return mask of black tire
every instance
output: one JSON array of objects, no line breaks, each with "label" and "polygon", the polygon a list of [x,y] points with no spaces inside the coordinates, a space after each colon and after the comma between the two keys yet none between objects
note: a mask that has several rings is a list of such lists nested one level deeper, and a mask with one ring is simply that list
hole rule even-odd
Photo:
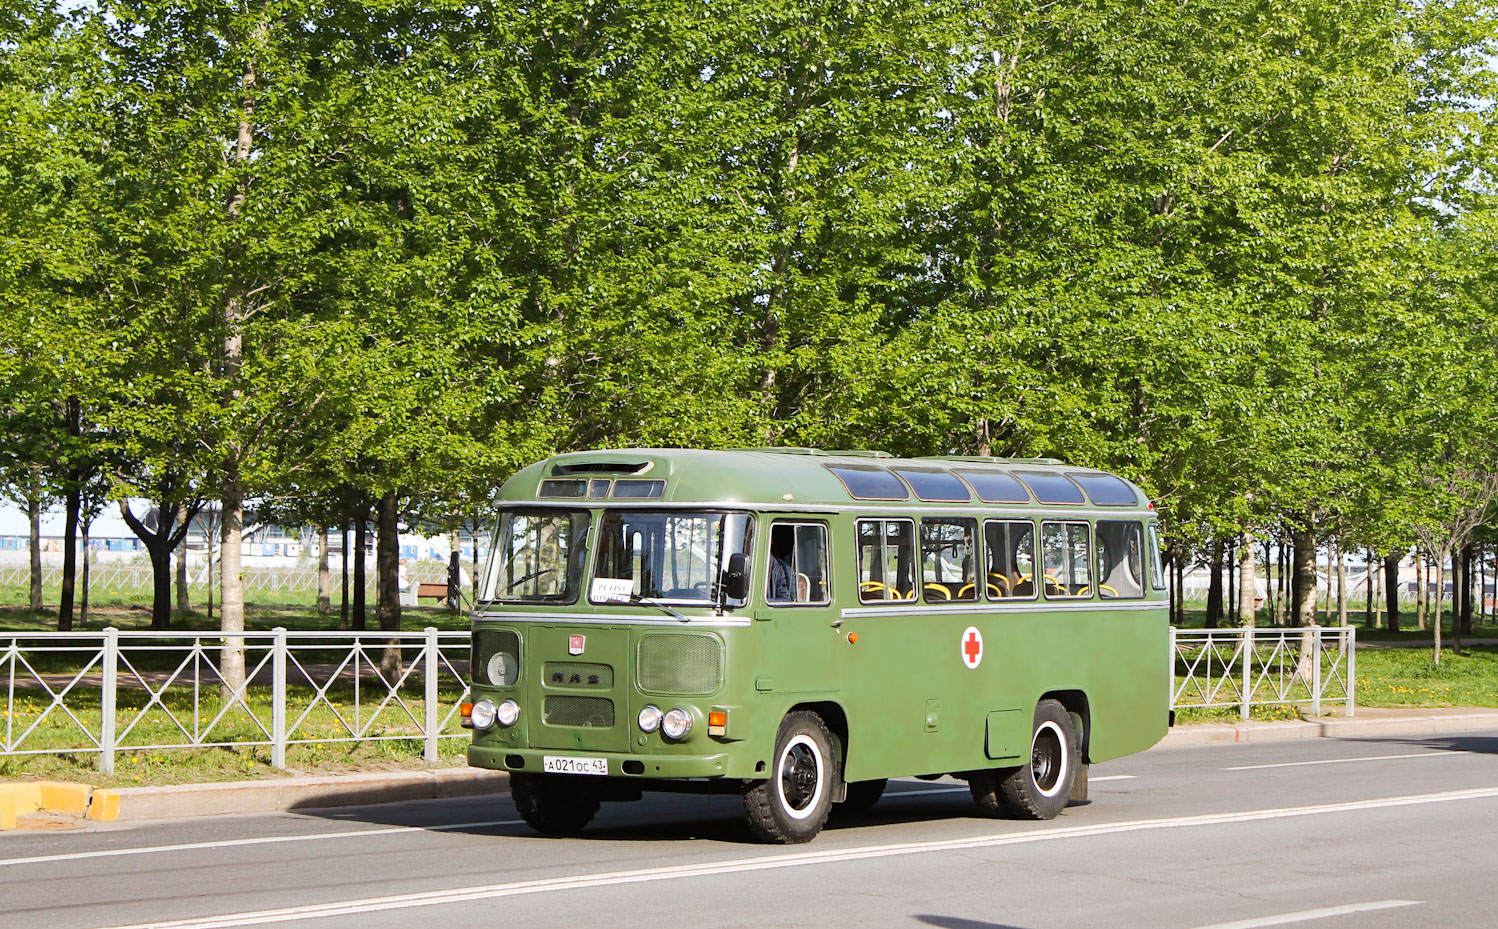
[{"label": "black tire", "polygon": [[970,791],[980,811],[987,816],[1034,820],[1049,820],[1059,814],[1069,801],[1080,764],[1079,740],[1071,715],[1058,701],[1047,699],[1037,705],[1034,715],[1029,764],[1017,767],[972,772],[969,777]]},{"label": "black tire", "polygon": [[837,783],[839,761],[831,734],[819,716],[810,711],[798,711],[786,715],[778,731],[769,780],[749,782],[743,796],[747,825],[755,838],[764,842],[791,844],[808,842],[822,830],[830,811],[833,786]]},{"label": "black tire", "polygon": [[835,805],[833,812],[836,815],[854,814],[866,812],[873,808],[880,799],[887,785],[887,778],[867,781],[848,782],[845,799]]},{"label": "black tire", "polygon": [[600,801],[592,786],[575,777],[518,772],[512,772],[510,776],[511,796],[519,813],[526,823],[539,832],[551,835],[573,834],[583,829],[594,817],[600,809]]}]

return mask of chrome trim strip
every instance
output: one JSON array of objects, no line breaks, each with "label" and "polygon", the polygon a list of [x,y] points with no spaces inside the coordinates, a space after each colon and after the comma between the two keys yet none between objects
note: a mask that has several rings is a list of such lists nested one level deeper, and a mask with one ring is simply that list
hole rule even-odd
[{"label": "chrome trim strip", "polygon": [[991,613],[1097,612],[1157,610],[1164,611],[1167,607],[1167,601],[1152,601],[1148,600],[1117,602],[1093,601],[1060,602],[1030,600],[1012,604],[987,603],[964,606],[944,606],[930,605],[845,608],[839,612],[844,619],[888,615],[969,615]]},{"label": "chrome trim strip", "polygon": [[564,612],[520,612],[488,611],[475,614],[475,620],[518,621],[545,623],[561,621],[603,625],[636,625],[667,626],[677,628],[746,627],[752,624],[751,617],[735,615],[692,617],[688,623],[660,614],[619,614],[613,615]]},{"label": "chrome trim strip", "polygon": [[495,508],[503,511],[508,503],[513,508],[600,509],[631,509],[650,510],[673,509],[713,511],[730,510],[750,513],[763,512],[876,514],[909,518],[923,515],[968,515],[983,518],[1046,518],[1064,519],[1073,517],[1155,519],[1155,510],[1138,507],[1090,507],[1078,505],[1056,506],[970,503],[966,504],[930,504],[917,502],[877,501],[861,504],[798,503],[790,502],[759,503],[742,501],[710,501],[684,502],[657,500],[626,504],[611,502],[606,506],[596,506],[603,501],[593,500],[591,505],[578,506],[578,501],[588,502],[588,498],[570,498],[571,502],[543,500],[499,500]]}]

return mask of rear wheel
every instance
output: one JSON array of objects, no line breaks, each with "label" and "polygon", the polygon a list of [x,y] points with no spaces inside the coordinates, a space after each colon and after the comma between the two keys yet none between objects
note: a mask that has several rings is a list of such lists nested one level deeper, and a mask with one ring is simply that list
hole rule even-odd
[{"label": "rear wheel", "polygon": [[510,778],[511,795],[518,811],[526,823],[543,834],[561,835],[575,833],[583,829],[594,817],[600,809],[600,800],[592,786],[575,777],[518,772],[512,772]]},{"label": "rear wheel", "polygon": [[1053,819],[1067,805],[1080,764],[1078,736],[1071,715],[1058,701],[1047,699],[1037,704],[1032,730],[1030,763],[1019,767],[973,772],[969,779],[971,793],[981,812],[989,816],[1039,820]]},{"label": "rear wheel", "polygon": [[744,792],[746,820],[752,834],[761,841],[789,844],[809,842],[823,827],[831,807],[832,786],[836,783],[838,762],[831,734],[819,716],[809,711],[798,711],[786,715],[778,731],[770,779],[752,782]]}]

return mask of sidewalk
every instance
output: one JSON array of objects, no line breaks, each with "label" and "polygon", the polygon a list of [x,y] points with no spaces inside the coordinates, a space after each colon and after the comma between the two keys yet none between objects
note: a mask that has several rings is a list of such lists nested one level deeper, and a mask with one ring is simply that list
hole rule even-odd
[{"label": "sidewalk", "polygon": [[[311,777],[275,778],[236,782],[110,789],[78,784],[0,783],[0,829],[17,828],[26,828],[26,816],[41,811],[69,814],[99,821],[138,821],[232,813],[259,813],[444,798],[508,794],[510,777],[504,772],[462,767],[420,771],[378,772]],[[1314,721],[1203,723],[1181,725],[1171,729],[1154,750],[1206,744],[1273,741],[1308,738],[1351,738],[1386,735],[1410,735],[1498,728],[1498,708],[1359,708],[1354,718],[1327,717]]]},{"label": "sidewalk", "polygon": [[1396,708],[1357,707],[1353,717],[1326,716],[1316,720],[1277,721],[1249,721],[1225,723],[1199,723],[1180,725],[1172,729],[1156,748],[1220,743],[1274,741],[1305,738],[1352,738],[1393,734],[1410,735],[1494,728],[1498,730],[1498,708],[1464,707],[1418,707]]}]

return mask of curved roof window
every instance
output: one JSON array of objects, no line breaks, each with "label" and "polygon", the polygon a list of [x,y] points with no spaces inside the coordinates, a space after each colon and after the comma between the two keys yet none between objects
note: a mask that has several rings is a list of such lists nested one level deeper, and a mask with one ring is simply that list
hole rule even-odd
[{"label": "curved roof window", "polygon": [[907,500],[910,494],[898,477],[883,469],[840,467],[828,466],[828,470],[838,477],[845,486],[851,496],[857,499],[886,500]]},{"label": "curved roof window", "polygon": [[969,502],[971,496],[966,486],[956,476],[946,471],[932,471],[908,469],[894,469],[895,473],[909,484],[918,499],[928,502]]},{"label": "curved roof window", "polygon": [[1066,477],[1058,473],[1019,471],[1018,476],[1030,489],[1041,504],[1084,504],[1086,500],[1081,489]]},{"label": "curved roof window", "polygon": [[958,473],[972,486],[981,500],[990,503],[1030,503],[1030,496],[1024,485],[1012,475],[1001,471],[959,471]]},{"label": "curved roof window", "polygon": [[1113,475],[1101,473],[1068,473],[1067,476],[1081,486],[1094,503],[1100,506],[1136,506],[1139,502],[1136,492],[1128,483]]}]

